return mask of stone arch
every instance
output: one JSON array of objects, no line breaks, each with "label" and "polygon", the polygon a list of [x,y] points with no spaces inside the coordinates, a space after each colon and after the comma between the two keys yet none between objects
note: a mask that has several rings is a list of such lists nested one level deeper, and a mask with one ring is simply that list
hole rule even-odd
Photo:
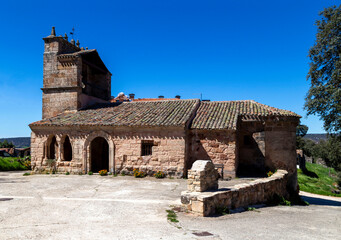
[{"label": "stone arch", "polygon": [[53,159],[57,160],[58,158],[59,148],[57,140],[56,135],[52,134],[54,135],[50,135],[47,140],[46,143],[45,147],[46,149],[45,153],[46,159]]},{"label": "stone arch", "polygon": [[71,141],[69,136],[67,135],[63,135],[60,142],[60,155],[61,155],[60,157],[62,161],[71,161],[73,158],[73,149]]},{"label": "stone arch", "polygon": [[109,169],[110,173],[115,171],[114,152],[114,143],[111,137],[107,132],[101,131],[94,131],[87,137],[84,143],[83,154],[83,161],[84,159],[83,166],[83,170],[85,173],[89,171],[90,171],[90,163],[91,159],[90,158],[90,147],[91,143],[95,138],[100,137],[105,139],[108,144],[109,148]]},{"label": "stone arch", "polygon": [[96,137],[91,141],[90,146],[90,152],[89,157],[90,155],[89,161],[90,159],[90,170],[94,172],[97,172],[104,169],[109,171],[109,145],[107,141],[107,140],[102,137]]}]

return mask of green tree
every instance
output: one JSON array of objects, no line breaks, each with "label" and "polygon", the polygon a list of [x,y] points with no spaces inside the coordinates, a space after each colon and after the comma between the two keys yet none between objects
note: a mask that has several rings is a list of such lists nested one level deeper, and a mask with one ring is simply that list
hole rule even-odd
[{"label": "green tree", "polygon": [[308,126],[301,124],[299,124],[296,128],[296,136],[303,137],[307,134],[308,130]]},{"label": "green tree", "polygon": [[307,134],[308,130],[308,126],[301,124],[299,124],[296,128],[296,148],[299,149],[304,149],[305,141],[305,139],[303,137]]},{"label": "green tree", "polygon": [[341,5],[327,8],[320,13],[323,19],[316,21],[317,29],[316,41],[313,47],[309,50],[310,66],[309,72],[307,78],[312,83],[306,97],[305,108],[309,115],[318,115],[324,122],[324,127],[328,132],[341,133],[341,58]]},{"label": "green tree", "polygon": [[0,142],[0,147],[3,148],[11,148],[15,147],[13,143],[12,142],[8,142],[6,139],[2,142]]},{"label": "green tree", "polygon": [[337,170],[340,171],[341,171],[341,145],[340,141],[338,137],[333,135],[330,135],[324,147],[324,150],[320,151],[322,152],[321,158],[324,159],[327,165],[327,166],[332,167]]}]

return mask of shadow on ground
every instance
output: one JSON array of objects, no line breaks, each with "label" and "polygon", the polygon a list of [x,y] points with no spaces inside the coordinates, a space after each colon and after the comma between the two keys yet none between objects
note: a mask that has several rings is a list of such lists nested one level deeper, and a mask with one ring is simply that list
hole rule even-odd
[{"label": "shadow on ground", "polygon": [[341,206],[341,202],[330,200],[320,198],[316,197],[305,196],[301,196],[301,198],[309,203],[309,204],[314,205],[332,206]]}]

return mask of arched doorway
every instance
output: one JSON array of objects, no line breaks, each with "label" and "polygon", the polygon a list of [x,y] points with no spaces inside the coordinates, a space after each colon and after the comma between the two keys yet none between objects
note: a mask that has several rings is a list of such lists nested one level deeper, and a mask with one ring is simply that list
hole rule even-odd
[{"label": "arched doorway", "polygon": [[57,143],[56,138],[57,137],[53,136],[49,138],[48,143],[47,159],[57,159],[56,152],[57,154],[58,147]]},{"label": "arched doorway", "polygon": [[97,172],[101,170],[105,169],[109,171],[109,145],[107,141],[102,137],[95,137],[97,138],[93,139],[90,145],[90,165],[91,163],[90,170],[93,172]]},{"label": "arched doorway", "polygon": [[72,159],[72,148],[70,140],[68,136],[66,136],[64,140],[63,146],[64,160],[67,161],[71,161]]}]

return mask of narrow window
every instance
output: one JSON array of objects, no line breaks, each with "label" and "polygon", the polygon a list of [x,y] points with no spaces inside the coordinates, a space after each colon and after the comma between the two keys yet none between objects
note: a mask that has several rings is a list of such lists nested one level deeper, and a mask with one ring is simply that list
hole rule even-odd
[{"label": "narrow window", "polygon": [[153,141],[142,140],[144,141],[142,141],[141,150],[141,156],[145,156],[152,155],[152,148],[154,144],[153,145]]}]

